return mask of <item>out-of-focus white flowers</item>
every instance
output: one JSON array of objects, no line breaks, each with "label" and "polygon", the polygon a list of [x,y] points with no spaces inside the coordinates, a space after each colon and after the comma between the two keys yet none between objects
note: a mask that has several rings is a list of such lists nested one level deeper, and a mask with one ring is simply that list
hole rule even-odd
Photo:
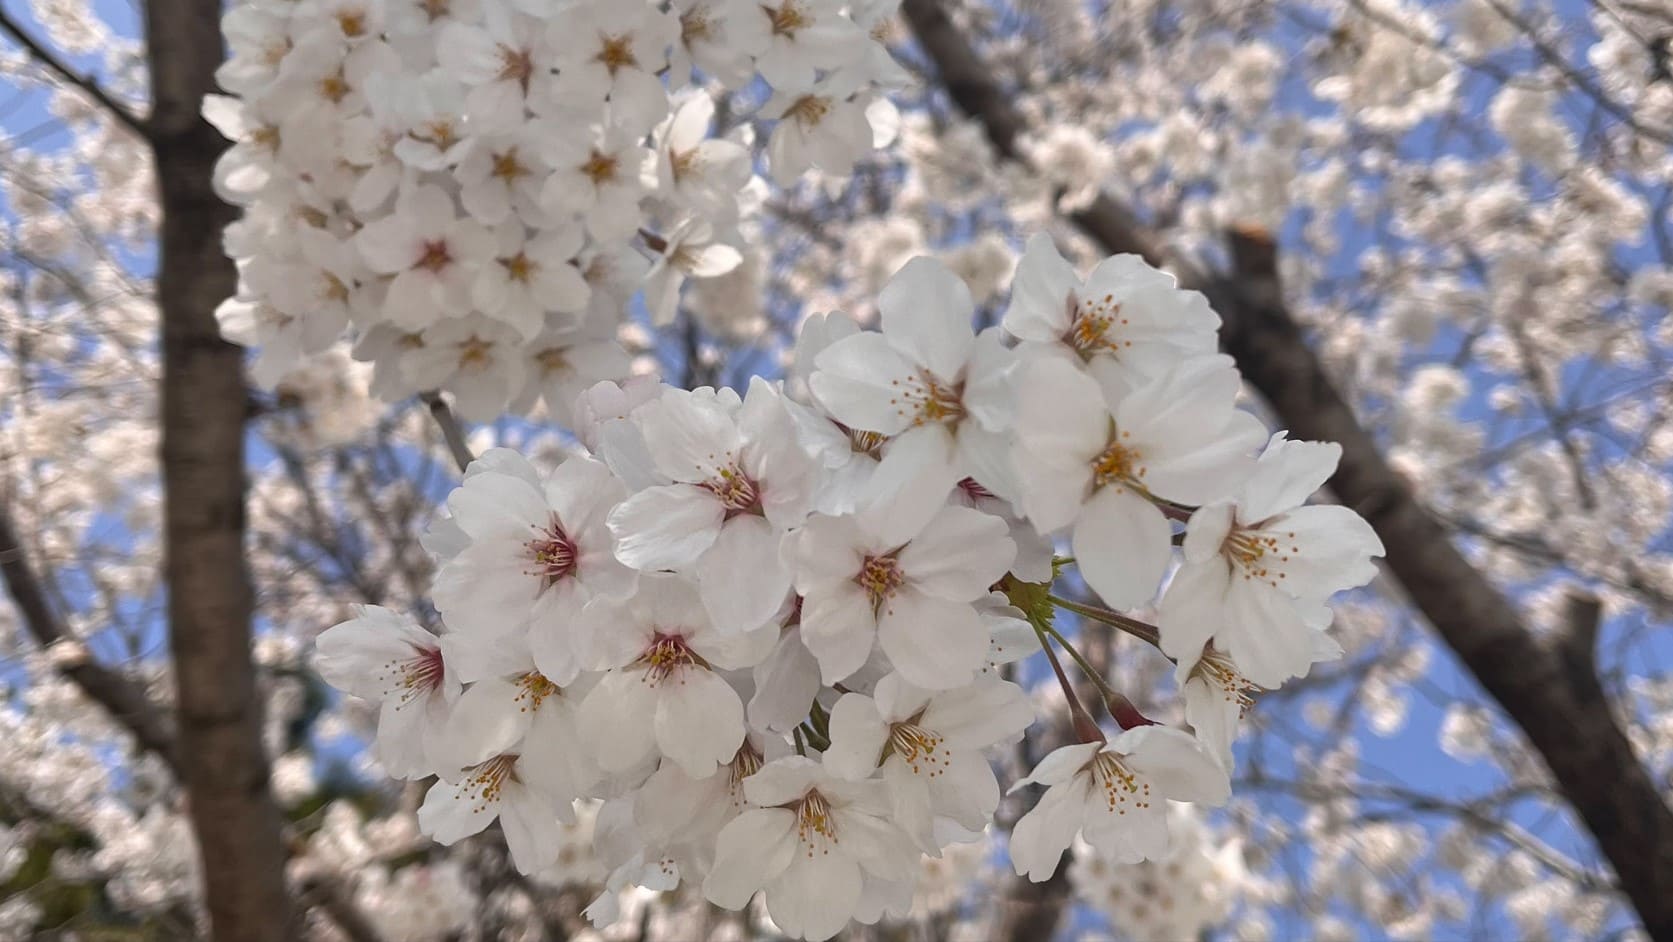
[{"label": "out-of-focus white flowers", "polygon": [[[625,357],[568,361],[545,339],[572,331],[609,343],[642,285],[656,324],[673,320],[685,282],[725,276],[743,260],[740,224],[757,211],[749,124],[714,127],[714,97],[764,77],[776,97],[758,116],[772,128],[762,139],[772,179],[787,187],[812,167],[836,182],[892,131],[873,131],[874,87],[903,75],[870,30],[887,5],[851,11],[836,3],[789,0],[776,6],[704,0],[665,7],[640,1],[591,0],[560,5],[493,0],[455,4],[432,16],[423,5],[306,3],[248,0],[226,14],[231,56],[219,75],[233,97],[210,97],[205,116],[234,143],[216,167],[217,192],[246,211],[227,234],[227,247],[240,266],[240,290],[219,312],[224,334],[259,351],[254,378],[269,387],[352,328],[358,355],[377,363],[376,395],[391,399],[437,388],[455,394],[466,417],[482,421],[544,401],[564,421],[584,384],[552,379],[552,373],[580,369],[589,381],[626,378]],[[718,84],[688,85],[694,67]],[[728,327],[760,327],[758,319],[741,318]],[[604,259],[614,273],[592,271]]]}]

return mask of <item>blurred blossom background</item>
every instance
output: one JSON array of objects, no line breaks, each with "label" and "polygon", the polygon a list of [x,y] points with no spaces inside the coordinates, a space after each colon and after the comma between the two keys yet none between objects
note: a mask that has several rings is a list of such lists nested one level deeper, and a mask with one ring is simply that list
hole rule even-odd
[{"label": "blurred blossom background", "polygon": [[[1226,321],[1225,344],[1249,379],[1248,404],[1274,427],[1342,441],[1347,453],[1331,494],[1370,518],[1391,551],[1383,577],[1336,605],[1343,658],[1257,701],[1238,745],[1232,804],[1214,811],[1179,810],[1169,859],[1119,867],[1082,853],[1045,885],[1018,881],[999,848],[1023,807],[1008,798],[988,841],[927,861],[912,920],[852,929],[862,939],[1629,939],[1673,933],[1673,818],[1666,805],[1673,754],[1673,538],[1673,7],[1664,0],[908,0],[877,27],[913,81],[891,95],[900,117],[893,142],[862,159],[846,186],[814,177],[765,190],[736,269],[688,283],[674,324],[657,327],[639,301],[622,335],[636,369],[691,388],[784,375],[802,318],[836,308],[874,320],[877,291],[910,257],[932,255],[968,281],[986,324],[996,322],[1026,238],[1046,231],[1082,270],[1112,251],[1141,251],[1208,295]],[[619,923],[595,931],[580,912],[603,888],[586,808],[550,872],[520,876],[493,832],[442,848],[417,833],[420,784],[388,780],[366,750],[376,711],[327,687],[309,665],[313,638],[362,602],[424,612],[432,561],[419,539],[458,475],[428,403],[375,397],[372,370],[342,342],[294,364],[273,389],[158,384],[198,368],[192,339],[169,334],[172,304],[198,287],[159,283],[159,233],[212,221],[193,270],[209,271],[225,216],[174,217],[222,147],[179,75],[218,64],[218,5],[197,0],[0,0],[0,675],[0,939],[197,939],[210,933],[193,811],[227,798],[196,791],[207,767],[281,816],[275,843],[228,828],[217,836],[283,891],[298,938],[315,940],[772,939],[766,914],[717,911],[695,891],[624,891]],[[1153,651],[1090,628],[1075,634],[1147,715],[1180,719],[1171,666]],[[507,445],[550,465],[575,443],[539,408],[462,429],[473,452]],[[164,463],[191,470],[216,456],[243,466],[242,513],[182,473],[165,496]],[[249,605],[201,581],[215,559],[248,572]],[[182,750],[182,723],[225,718],[210,753]],[[1020,776],[1046,749],[1033,740],[998,758],[1003,783]],[[224,679],[208,701],[179,702],[185,675]],[[1036,687],[1043,715],[1067,723],[1059,690]]]}]

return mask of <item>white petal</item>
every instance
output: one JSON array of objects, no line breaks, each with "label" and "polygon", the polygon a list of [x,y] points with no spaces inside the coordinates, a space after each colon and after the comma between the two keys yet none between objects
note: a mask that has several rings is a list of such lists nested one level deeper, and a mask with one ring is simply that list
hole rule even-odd
[{"label": "white petal", "polygon": [[579,723],[585,745],[604,771],[615,773],[632,769],[653,755],[658,745],[654,727],[658,699],[650,685],[644,682],[642,672],[613,671],[605,675],[587,695],[580,706]]},{"label": "white petal", "polygon": [[909,429],[890,443],[861,496],[860,521],[883,545],[896,546],[912,538],[935,515],[962,474],[955,463],[956,443],[951,432],[943,425],[933,424]]},{"label": "white petal", "polygon": [[1127,753],[1124,763],[1156,785],[1159,793],[1171,799],[1213,805],[1223,804],[1230,797],[1230,785],[1227,773],[1199,744],[1192,736],[1177,728],[1157,725],[1137,727],[1122,734],[1110,743],[1110,749]]},{"label": "white petal", "polygon": [[917,370],[877,332],[861,332],[835,341],[817,355],[815,369],[808,381],[813,393],[834,418],[853,429],[895,435],[909,426],[912,417],[894,401],[897,397],[895,384],[916,376]]},{"label": "white petal", "polygon": [[528,729],[532,715],[517,704],[518,688],[513,684],[497,678],[480,680],[468,687],[455,702],[442,732],[440,754],[448,757],[453,767],[466,768],[504,751],[518,741]]},{"label": "white petal", "polygon": [[982,749],[1011,740],[1021,734],[1035,721],[1035,710],[1032,702],[1019,685],[1003,680],[977,683],[936,695],[924,709],[921,725],[939,732],[951,747],[957,749]]},{"label": "white petal", "polygon": [[990,639],[983,621],[969,603],[952,601],[925,594],[907,585],[898,590],[886,601],[878,619],[878,641],[893,665],[906,680],[927,690],[944,690],[967,683],[985,660]]},{"label": "white petal", "polygon": [[474,539],[482,539],[503,533],[529,533],[533,527],[542,526],[547,522],[550,511],[540,491],[528,482],[517,477],[490,471],[473,475],[450,494],[447,500],[449,511],[459,526]]},{"label": "white petal", "polygon": [[1016,823],[1009,840],[1009,850],[1015,872],[1037,883],[1047,881],[1056,870],[1063,853],[1073,841],[1080,828],[1085,805],[1082,794],[1087,786],[1081,782],[1071,782],[1050,787],[1035,806]]},{"label": "white petal", "polygon": [[1112,486],[1101,489],[1083,508],[1072,533],[1072,552],[1084,578],[1109,606],[1118,609],[1132,608],[1150,601],[1155,595],[1172,555],[1172,532],[1164,515],[1146,500],[1124,487]]},{"label": "white petal", "polygon": [[780,550],[781,534],[762,517],[742,514],[722,525],[719,536],[698,561],[695,572],[703,602],[715,626],[722,632],[748,631],[764,624],[776,614],[783,605],[790,588],[791,574]]},{"label": "white petal", "polygon": [[876,703],[869,697],[856,693],[843,694],[831,710],[829,728],[832,747],[824,753],[823,760],[826,766],[837,775],[857,781],[866,779],[877,769],[879,758],[890,731],[878,712]]},{"label": "white petal", "polygon": [[754,669],[755,691],[747,706],[748,724],[754,728],[781,733],[787,732],[805,718],[822,682],[818,662],[802,643],[800,629],[795,628],[783,635],[769,658]]},{"label": "white petal", "polygon": [[943,507],[898,555],[898,562],[909,583],[925,593],[956,601],[972,601],[987,594],[991,586],[1005,574],[1015,557],[1015,546],[1004,521],[997,517],[969,507],[949,505]]},{"label": "white petal", "polygon": [[1090,761],[1101,749],[1101,743],[1077,743],[1058,748],[1046,756],[1029,775],[1015,782],[1011,788],[1013,792],[1029,784],[1056,785],[1067,781]]},{"label": "white petal", "polygon": [[718,764],[730,761],[742,743],[745,735],[743,708],[736,692],[722,679],[711,671],[695,667],[679,671],[657,685],[658,699],[655,716],[655,732],[657,743],[663,754],[677,763],[693,778],[704,778],[713,773]]},{"label": "white petal", "polygon": [[1226,560],[1217,556],[1202,563],[1185,563],[1176,572],[1160,604],[1158,624],[1161,650],[1176,661],[1195,663],[1208,640],[1225,625],[1228,592],[1233,574]]},{"label": "white petal", "polygon": [[966,285],[940,262],[925,256],[911,259],[885,286],[878,297],[883,333],[898,350],[942,380],[953,381],[964,366],[974,340],[972,317],[975,307]]},{"label": "white petal", "polygon": [[859,866],[853,859],[842,853],[820,853],[816,851],[810,856],[795,857],[788,869],[767,886],[766,899],[768,911],[777,925],[788,935],[816,942],[829,938],[848,925],[858,904],[862,880]]},{"label": "white petal", "polygon": [[616,555],[622,563],[639,570],[674,569],[690,565],[718,538],[726,509],[711,492],[690,484],[673,484],[648,488],[635,494],[611,511],[608,520],[610,529],[617,539]]},{"label": "white petal", "polygon": [[804,598],[801,626],[803,643],[818,661],[824,683],[833,684],[846,678],[864,666],[870,655],[877,630],[877,623],[868,593],[856,584],[850,582],[811,591]]},{"label": "white petal", "polygon": [[1038,233],[1031,237],[1013,275],[1010,304],[1003,318],[1002,326],[1019,339],[1040,342],[1059,341],[1070,326],[1070,294],[1079,287],[1079,279],[1075,270],[1058,252],[1050,235]]},{"label": "white petal", "polygon": [[784,872],[794,858],[797,848],[795,833],[796,815],[792,811],[776,808],[745,811],[724,827],[717,838],[714,863],[703,884],[704,897],[719,906],[733,911],[742,910],[755,892]]}]

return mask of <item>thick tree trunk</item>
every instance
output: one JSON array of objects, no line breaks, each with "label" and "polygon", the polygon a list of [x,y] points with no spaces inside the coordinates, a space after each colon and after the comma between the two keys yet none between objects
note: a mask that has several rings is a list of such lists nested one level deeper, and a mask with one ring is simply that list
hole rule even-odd
[{"label": "thick tree trunk", "polygon": [[220,234],[234,214],[212,191],[212,167],[226,144],[200,114],[203,96],[214,89],[213,72],[224,56],[216,0],[151,0],[146,6],[146,33],[154,103],[146,134],[153,147],[162,213],[157,291],[162,323],[162,471],[165,497],[165,563],[169,592],[170,635],[177,689],[179,765],[201,854],[207,904],[215,940],[284,940],[295,935],[285,881],[280,816],[269,790],[269,765],[262,746],[261,710],[251,658],[252,590],[245,558],[244,426],[247,404],[240,349],[221,340],[213,311],[235,288],[235,269],[222,252]]},{"label": "thick tree trunk", "polygon": [[[1132,252],[1175,271],[1183,286],[1204,292],[1223,319],[1222,345],[1236,360],[1247,381],[1268,400],[1294,438],[1332,440],[1343,445],[1343,461],[1329,484],[1341,501],[1366,517],[1386,545],[1388,566],[1438,634],[1516,724],[1550,769],[1558,787],[1614,868],[1621,887],[1654,939],[1673,939],[1673,813],[1615,720],[1596,674],[1592,652],[1596,628],[1577,616],[1567,636],[1549,644],[1531,634],[1507,598],[1455,548],[1448,533],[1419,503],[1340,394],[1282,301],[1274,246],[1260,233],[1230,233],[1235,271],[1228,276],[1207,272],[1189,259],[1168,257],[1163,241],[1127,207],[1105,195],[1070,219],[1110,253]],[[1023,160],[1015,143],[1026,122],[938,0],[903,0],[902,11],[956,105],[983,125],[1001,158]]]}]

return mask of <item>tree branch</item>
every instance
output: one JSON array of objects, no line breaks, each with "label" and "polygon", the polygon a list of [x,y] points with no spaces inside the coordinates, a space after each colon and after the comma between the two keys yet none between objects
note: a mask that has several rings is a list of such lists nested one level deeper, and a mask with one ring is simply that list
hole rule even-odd
[{"label": "tree branch", "polygon": [[145,121],[113,98],[91,77],[82,75],[74,70],[60,57],[26,32],[12,15],[0,7],[0,31],[8,35],[36,61],[68,84],[78,89],[91,98],[121,123],[143,139],[150,137]]},{"label": "tree branch", "polygon": [[[1169,255],[1162,240],[1127,207],[1104,195],[1070,219],[1109,253],[1136,252],[1153,264],[1173,267],[1184,287],[1202,291],[1223,319],[1222,345],[1237,361],[1247,381],[1264,395],[1295,437],[1339,442],[1344,454],[1331,486],[1342,501],[1366,517],[1386,545],[1388,564],[1416,606],[1541,755],[1561,790],[1614,868],[1623,889],[1652,937],[1673,940],[1673,814],[1612,714],[1595,675],[1577,676],[1561,653],[1529,632],[1508,600],[1462,556],[1443,527],[1422,507],[1344,400],[1284,304],[1278,289],[1275,245],[1263,232],[1230,233],[1234,274],[1212,274],[1192,260]],[[1000,155],[1016,158],[1016,138],[1026,122],[937,0],[905,0],[901,9],[957,105],[982,123]]]},{"label": "tree branch", "polygon": [[262,743],[262,708],[251,658],[253,594],[245,556],[246,507],[244,449],[247,392],[242,375],[242,349],[221,339],[214,310],[236,288],[235,268],[222,252],[221,231],[235,214],[214,195],[211,170],[227,144],[201,116],[202,98],[214,89],[214,73],[223,56],[219,0],[151,0],[145,6],[145,28],[153,101],[150,133],[162,212],[156,293],[162,321],[161,446],[170,639],[175,668],[181,777],[201,858],[212,936],[218,942],[278,942],[297,937],[287,888],[280,813],[269,789],[269,764]]},{"label": "tree branch", "polygon": [[[179,770],[174,750],[174,729],[168,716],[129,678],[85,655],[59,667],[59,672],[77,685],[88,697],[102,706],[114,720],[128,730],[141,748],[154,752],[177,774]],[[61,623],[46,597],[38,577],[25,555],[13,521],[4,507],[0,507],[0,573],[30,635],[44,650],[61,643],[77,643]]]}]

